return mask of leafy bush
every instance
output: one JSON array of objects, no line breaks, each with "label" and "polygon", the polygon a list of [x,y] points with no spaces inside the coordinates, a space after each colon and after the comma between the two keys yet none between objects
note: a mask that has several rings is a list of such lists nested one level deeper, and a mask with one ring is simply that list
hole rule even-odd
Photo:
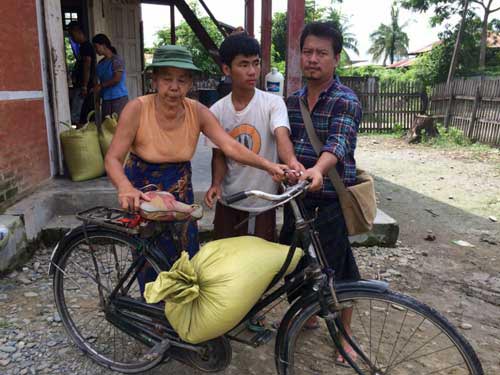
[{"label": "leafy bush", "polygon": [[393,126],[393,133],[398,137],[403,137],[405,133],[405,131],[403,128],[402,124],[398,123],[395,123]]},{"label": "leafy bush", "polygon": [[422,137],[423,142],[430,145],[441,146],[469,146],[473,143],[470,139],[466,137],[463,131],[457,128],[453,127],[449,127],[447,132],[443,124],[438,124],[437,127],[439,134],[437,137],[431,138],[427,138],[424,134]]}]

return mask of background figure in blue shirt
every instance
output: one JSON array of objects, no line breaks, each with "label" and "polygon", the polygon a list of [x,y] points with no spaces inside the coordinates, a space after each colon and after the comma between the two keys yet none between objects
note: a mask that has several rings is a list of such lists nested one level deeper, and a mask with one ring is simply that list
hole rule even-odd
[{"label": "background figure in blue shirt", "polygon": [[[334,74],[338,65],[343,42],[341,34],[332,23],[313,22],[305,26],[300,38],[301,58],[301,69],[306,83],[305,87],[288,98],[287,103],[292,139],[297,159],[307,169],[303,178],[312,178],[313,182],[304,202],[308,214],[312,217],[318,208],[318,218],[315,223],[329,266],[334,269],[336,280],[356,280],[361,277],[352,252],[344,219],[335,189],[327,176],[328,170],[335,167],[346,185],[352,185],[355,181],[356,169],[354,155],[356,144],[358,127],[361,119],[361,105],[353,91],[340,83]],[[310,112],[315,130],[319,138],[324,145],[320,157],[316,155],[306,131],[300,109],[300,100],[304,101]],[[290,243],[294,229],[294,218],[289,206],[285,210],[284,223],[279,242]],[[352,308],[343,310],[342,319],[349,335],[351,333],[350,326]],[[344,341],[344,349],[355,359],[357,353]],[[316,316],[307,323],[309,328],[315,328],[318,324]],[[347,363],[339,354],[336,361],[341,364]]]},{"label": "background figure in blue shirt", "polygon": [[126,85],[126,73],[124,60],[118,55],[116,49],[112,46],[111,42],[107,36],[103,34],[96,34],[92,40],[97,54],[105,57],[97,63],[96,71],[99,82],[94,87],[95,95],[100,95],[102,98],[102,118],[113,113],[120,114],[128,101],[128,91]]}]

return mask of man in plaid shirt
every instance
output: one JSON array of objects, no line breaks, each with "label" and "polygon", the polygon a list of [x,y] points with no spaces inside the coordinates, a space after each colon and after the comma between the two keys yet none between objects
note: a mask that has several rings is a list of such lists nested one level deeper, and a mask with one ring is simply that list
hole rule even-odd
[{"label": "man in plaid shirt", "polygon": [[[335,189],[327,175],[329,170],[335,167],[347,187],[355,183],[356,167],[354,156],[358,128],[362,114],[360,102],[352,90],[340,83],[334,74],[340,59],[342,48],[342,35],[332,23],[313,22],[305,26],[300,38],[301,58],[301,68],[307,85],[287,99],[287,103],[292,139],[297,159],[307,170],[302,178],[311,178],[313,182],[310,187],[310,191],[304,200],[304,204],[309,216],[313,217],[317,211],[318,217],[315,223],[329,266],[335,270],[335,280],[358,280],[360,276],[351,248],[344,219]],[[303,100],[310,112],[316,134],[324,145],[320,157],[317,156],[309,139],[300,110],[300,100]],[[289,243],[293,233],[295,222],[289,206],[285,210],[284,223],[279,242]],[[351,334],[350,325],[353,308],[343,310],[342,317],[347,333]],[[357,353],[344,341],[344,348],[354,360]],[[307,323],[306,327],[313,328],[318,326],[317,316]],[[339,365],[348,364],[342,356],[338,355],[336,360]]]}]

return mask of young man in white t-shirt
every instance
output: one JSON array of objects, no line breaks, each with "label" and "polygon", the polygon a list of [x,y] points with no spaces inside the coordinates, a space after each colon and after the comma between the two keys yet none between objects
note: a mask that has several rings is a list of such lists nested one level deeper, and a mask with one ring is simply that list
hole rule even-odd
[{"label": "young man in white t-shirt", "polygon": [[[244,32],[228,36],[221,45],[219,52],[223,65],[223,73],[232,78],[232,92],[214,104],[210,109],[227,132],[252,151],[273,162],[280,160],[293,170],[304,171],[304,167],[296,159],[290,136],[290,130],[286,105],[281,97],[257,89],[256,85],[260,75],[260,46],[256,39],[249,36]],[[205,203],[211,208],[217,200],[214,224],[214,237],[217,239],[249,234],[258,236],[271,241],[275,241],[276,221],[275,210],[267,211],[256,216],[248,211],[252,208],[262,208],[268,206],[268,202],[254,198],[241,201],[230,207],[221,203],[220,198],[242,191],[254,189],[277,194],[278,184],[258,169],[242,165],[227,157],[214,145],[207,140],[207,144],[213,147],[212,168],[212,184],[205,196]]]}]

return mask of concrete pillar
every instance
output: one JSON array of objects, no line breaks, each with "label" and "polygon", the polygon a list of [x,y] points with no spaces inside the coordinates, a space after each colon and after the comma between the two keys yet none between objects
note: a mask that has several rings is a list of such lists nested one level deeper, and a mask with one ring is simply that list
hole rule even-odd
[{"label": "concrete pillar", "polygon": [[250,36],[254,36],[254,0],[245,0],[245,29]]},{"label": "concrete pillar", "polygon": [[302,74],[300,68],[300,43],[299,36],[304,26],[305,6],[305,0],[288,0],[287,13],[287,41],[286,64],[285,93],[285,97],[290,95],[301,87],[301,82]]},{"label": "concrete pillar", "polygon": [[261,25],[261,53],[262,57],[261,72],[261,86],[265,91],[265,75],[270,71],[271,59],[271,40],[272,18],[272,0],[262,0]]}]

